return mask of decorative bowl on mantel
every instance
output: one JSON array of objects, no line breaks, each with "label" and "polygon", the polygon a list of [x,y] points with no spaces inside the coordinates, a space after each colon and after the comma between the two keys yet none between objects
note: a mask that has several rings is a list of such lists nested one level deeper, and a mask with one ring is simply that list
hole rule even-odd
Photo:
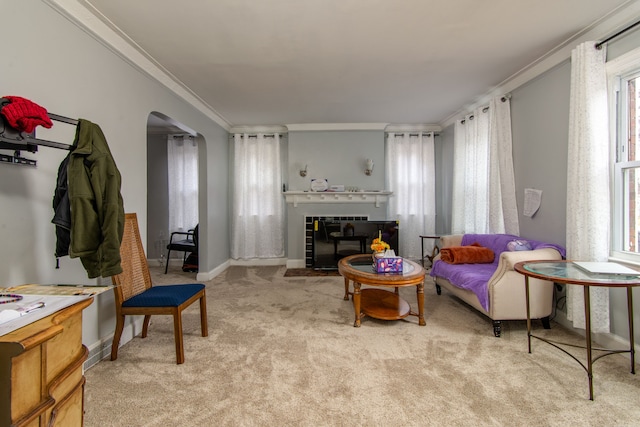
[{"label": "decorative bowl on mantel", "polygon": [[325,191],[329,188],[328,181],[327,179],[311,179],[311,191],[317,192],[321,192]]}]

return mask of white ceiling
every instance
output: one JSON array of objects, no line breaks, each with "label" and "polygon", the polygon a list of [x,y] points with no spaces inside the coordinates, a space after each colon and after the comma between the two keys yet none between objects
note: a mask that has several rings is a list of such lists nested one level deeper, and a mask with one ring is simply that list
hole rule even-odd
[{"label": "white ceiling", "polygon": [[595,24],[629,0],[264,0],[80,0],[104,21],[118,30],[198,97],[229,125],[279,125],[313,123],[358,123],[439,124],[579,33]]}]

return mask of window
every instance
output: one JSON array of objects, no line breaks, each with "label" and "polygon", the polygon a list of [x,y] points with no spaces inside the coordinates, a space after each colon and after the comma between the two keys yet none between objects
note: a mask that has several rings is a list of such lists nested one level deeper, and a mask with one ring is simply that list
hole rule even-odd
[{"label": "window", "polygon": [[169,217],[169,232],[184,231],[194,228],[198,223],[198,148],[196,140],[192,137],[180,135],[175,136],[169,135],[167,149]]},{"label": "window", "polygon": [[259,133],[255,135],[241,134],[234,134],[233,149],[234,153],[233,198],[233,208],[231,220],[231,255],[233,259],[270,258],[278,258],[284,256],[284,208],[281,190],[281,143],[279,134],[267,135]]},{"label": "window", "polygon": [[611,138],[615,145],[613,176],[614,180],[614,203],[612,219],[613,223],[612,250],[614,257],[640,263],[640,147],[638,141],[640,134],[640,52],[633,51],[628,54],[614,61],[608,68],[611,89],[610,96],[614,119],[612,128],[615,132],[615,138]]}]

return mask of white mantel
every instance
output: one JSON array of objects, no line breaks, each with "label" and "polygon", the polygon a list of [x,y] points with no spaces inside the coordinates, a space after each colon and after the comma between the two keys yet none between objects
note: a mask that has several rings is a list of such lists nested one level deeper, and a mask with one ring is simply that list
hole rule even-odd
[{"label": "white mantel", "polygon": [[295,207],[302,203],[371,203],[380,208],[380,204],[388,202],[388,197],[393,193],[390,191],[376,191],[354,192],[321,192],[299,191],[288,191],[283,193],[287,203],[291,203]]}]

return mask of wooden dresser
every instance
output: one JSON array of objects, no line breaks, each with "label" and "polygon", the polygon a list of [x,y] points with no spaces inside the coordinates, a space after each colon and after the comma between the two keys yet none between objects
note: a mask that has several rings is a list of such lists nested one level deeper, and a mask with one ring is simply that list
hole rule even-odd
[{"label": "wooden dresser", "polygon": [[68,427],[83,426],[83,399],[85,379],[83,373],[83,362],[87,359],[88,350],[82,343],[82,311],[92,303],[93,299],[89,298],[75,303],[41,319],[0,337],[0,427],[9,426],[61,426]]}]

